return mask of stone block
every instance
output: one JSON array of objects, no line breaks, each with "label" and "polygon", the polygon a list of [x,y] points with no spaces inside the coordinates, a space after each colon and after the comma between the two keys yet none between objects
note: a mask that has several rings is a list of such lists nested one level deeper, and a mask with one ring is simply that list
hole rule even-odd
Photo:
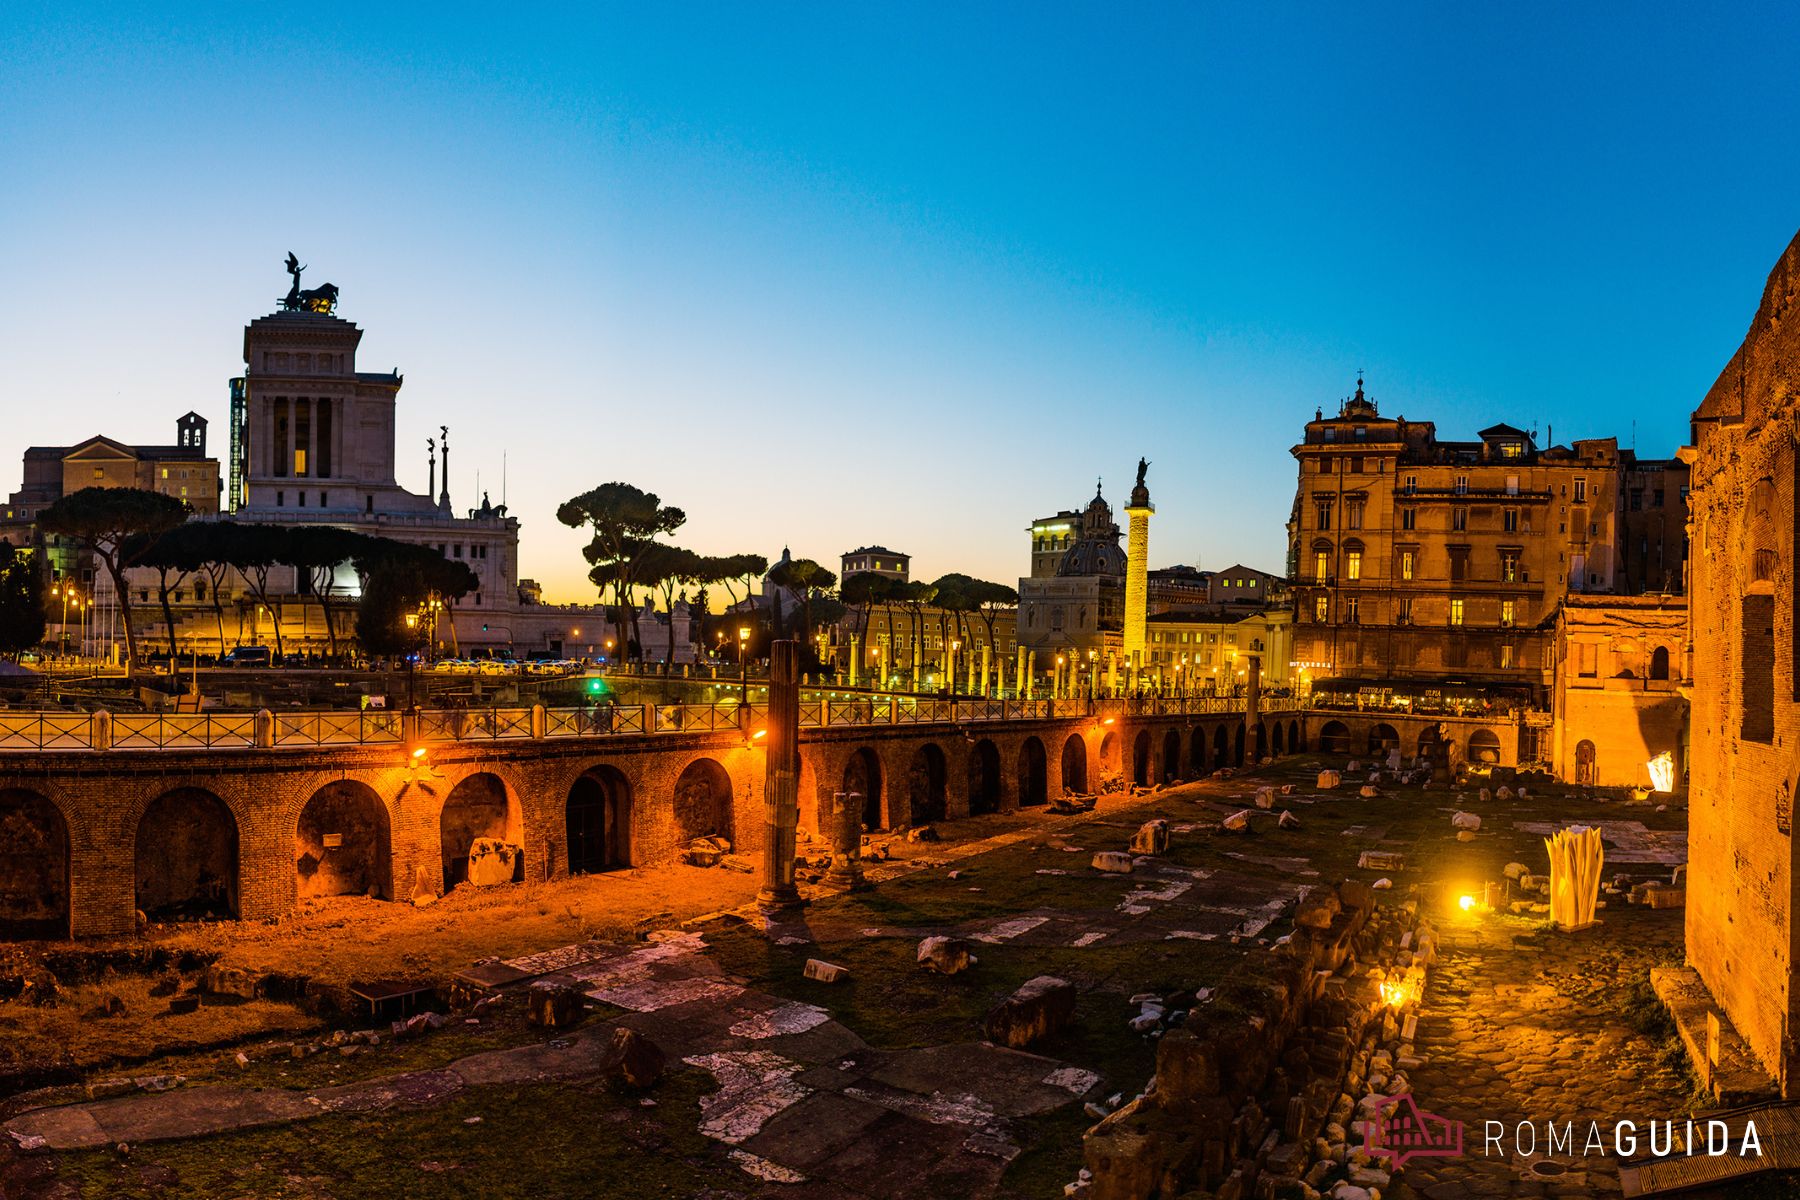
[{"label": "stone block", "polygon": [[203,978],[202,990],[208,994],[231,996],[253,1000],[258,995],[261,976],[246,969],[224,965],[218,961],[207,966]]},{"label": "stone block", "polygon": [[1316,787],[1322,790],[1335,789],[1341,785],[1341,776],[1339,772],[1334,770],[1323,770],[1317,775]]},{"label": "stone block", "polygon": [[1073,1020],[1078,995],[1072,983],[1054,976],[1039,976],[1029,980],[988,1014],[984,1028],[989,1041],[1012,1048],[1023,1048],[1057,1031]]},{"label": "stone block", "polygon": [[1358,868],[1387,872],[1404,870],[1404,854],[1396,851],[1366,850],[1359,855]]},{"label": "stone block", "polygon": [[613,1082],[635,1089],[649,1089],[660,1081],[666,1068],[666,1055],[659,1046],[646,1036],[629,1028],[615,1027],[600,1063],[601,1074]]},{"label": "stone block", "polygon": [[804,966],[803,973],[806,979],[828,984],[835,983],[848,977],[849,972],[846,968],[817,959],[808,959]]},{"label": "stone block", "polygon": [[1296,924],[1304,927],[1322,930],[1329,929],[1342,908],[1338,894],[1333,890],[1315,887],[1309,890],[1298,902],[1294,919]]},{"label": "stone block", "polygon": [[1129,849],[1132,854],[1141,855],[1161,855],[1168,851],[1170,843],[1169,825],[1166,820],[1157,819],[1143,823],[1132,838]]},{"label": "stone block", "polygon": [[1251,813],[1247,810],[1240,810],[1223,818],[1221,825],[1223,831],[1237,833],[1251,833]]},{"label": "stone block", "polygon": [[1681,908],[1685,906],[1685,888],[1657,887],[1649,891],[1647,897],[1649,908],[1656,909]]},{"label": "stone block", "polygon": [[471,845],[468,858],[467,879],[471,885],[479,887],[493,886],[512,882],[524,853],[521,848],[497,839],[477,838]]},{"label": "stone block", "polygon": [[944,975],[952,975],[966,969],[978,960],[969,952],[970,946],[966,940],[939,935],[925,938],[917,946],[917,962],[921,965]]},{"label": "stone block", "polygon": [[533,984],[527,991],[527,1017],[531,1024],[544,1028],[559,1029],[571,1026],[579,1022],[585,1013],[585,997],[579,989],[569,985],[546,981]]},{"label": "stone block", "polygon": [[1099,851],[1092,856],[1091,865],[1096,870],[1112,873],[1129,874],[1133,869],[1133,860],[1131,854],[1115,851]]},{"label": "stone block", "polygon": [[1463,811],[1460,811],[1453,815],[1451,822],[1453,828],[1459,831],[1476,831],[1480,829],[1481,819],[1479,815]]}]

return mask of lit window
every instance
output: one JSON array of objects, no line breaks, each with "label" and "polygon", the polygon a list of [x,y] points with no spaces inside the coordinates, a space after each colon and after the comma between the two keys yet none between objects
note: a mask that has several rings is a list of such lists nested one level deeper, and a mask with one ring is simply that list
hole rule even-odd
[{"label": "lit window", "polygon": [[1329,615],[1329,598],[1322,594],[1315,597],[1315,618],[1317,622],[1322,623],[1327,622]]},{"label": "lit window", "polygon": [[1461,626],[1464,622],[1464,601],[1460,599],[1453,599],[1450,603],[1450,624],[1454,626]]},{"label": "lit window", "polygon": [[1507,599],[1501,601],[1501,625],[1510,626],[1514,624],[1515,614],[1515,601]]},{"label": "lit window", "polygon": [[302,476],[306,474],[307,451],[303,448],[295,448],[294,453],[294,462],[293,473],[297,476]]},{"label": "lit window", "polygon": [[1401,560],[1400,564],[1402,581],[1413,581],[1416,561],[1416,551],[1406,550],[1401,552]]},{"label": "lit window", "polygon": [[1509,643],[1503,643],[1500,648],[1500,661],[1499,666],[1503,669],[1511,669],[1514,665],[1514,647]]},{"label": "lit window", "polygon": [[168,468],[165,467],[161,469],[161,477],[167,480],[170,476]]},{"label": "lit window", "polygon": [[1349,581],[1360,581],[1362,556],[1361,551],[1354,550],[1347,552],[1346,561],[1346,576]]},{"label": "lit window", "polygon": [[1315,581],[1320,584],[1326,583],[1329,579],[1330,559],[1329,551],[1320,550],[1315,553]]}]

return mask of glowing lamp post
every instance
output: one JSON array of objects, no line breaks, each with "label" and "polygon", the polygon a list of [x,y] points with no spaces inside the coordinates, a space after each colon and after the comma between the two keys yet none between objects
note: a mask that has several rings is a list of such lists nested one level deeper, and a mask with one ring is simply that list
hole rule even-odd
[{"label": "glowing lamp post", "polygon": [[740,626],[738,630],[738,645],[740,661],[741,691],[741,704],[748,705],[748,699],[747,648],[751,633],[749,626]]},{"label": "glowing lamp post", "polygon": [[408,632],[408,651],[406,655],[408,687],[408,708],[415,707],[414,676],[417,632],[419,624],[419,615],[415,612],[410,612],[405,615],[405,622]]}]

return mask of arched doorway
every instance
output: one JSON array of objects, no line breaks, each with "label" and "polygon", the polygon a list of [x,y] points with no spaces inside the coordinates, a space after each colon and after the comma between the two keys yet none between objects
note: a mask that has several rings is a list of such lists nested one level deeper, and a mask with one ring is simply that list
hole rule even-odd
[{"label": "arched doorway", "polygon": [[603,764],[587,770],[573,782],[566,803],[566,826],[568,869],[571,875],[601,872],[631,865],[630,829],[631,821],[630,786],[623,773],[613,766]]},{"label": "arched doorway", "polygon": [[946,759],[941,749],[933,743],[925,743],[915,751],[909,763],[908,778],[908,824],[919,826],[943,820],[946,814]]},{"label": "arched doorway", "polygon": [[1418,757],[1431,764],[1435,768],[1448,767],[1448,746],[1443,740],[1436,725],[1430,725],[1422,729],[1418,737],[1417,748]]},{"label": "arched doorway", "polygon": [[1468,744],[1468,752],[1471,761],[1478,764],[1496,765],[1501,762],[1501,745],[1497,734],[1488,729],[1477,729],[1471,734]]},{"label": "arched doorway", "polygon": [[0,938],[13,939],[60,938],[69,936],[70,852],[68,827],[60,811],[46,797],[26,789],[0,790]]},{"label": "arched doorway", "polygon": [[1289,726],[1288,746],[1290,753],[1300,753],[1305,751],[1306,747],[1301,725],[1298,721],[1290,721]]},{"label": "arched doorway", "polygon": [[1236,729],[1235,740],[1234,766],[1242,766],[1245,759],[1245,746],[1246,738],[1244,725],[1240,723]]},{"label": "arched doorway", "polygon": [[699,758],[688,764],[676,781],[673,797],[674,831],[677,851],[695,839],[705,837],[720,837],[735,843],[733,785],[728,772],[720,763],[710,758]]},{"label": "arched doorway", "polygon": [[225,803],[210,792],[196,788],[180,788],[156,799],[138,822],[135,850],[137,908],[153,920],[205,917],[235,917],[238,910],[238,832],[235,820]]},{"label": "arched doorway", "polygon": [[1277,721],[1273,724],[1271,737],[1273,754],[1280,757],[1284,752],[1284,727],[1282,722]]},{"label": "arched doorway", "polygon": [[1370,728],[1368,738],[1368,754],[1373,758],[1385,760],[1393,749],[1400,745],[1400,738],[1396,729],[1387,723],[1377,723]]},{"label": "arched doorway", "polygon": [[1668,648],[1663,646],[1658,646],[1653,650],[1649,671],[1649,678],[1653,680],[1667,680],[1670,676],[1670,654]]},{"label": "arched doorway", "polygon": [[1193,777],[1198,778],[1205,776],[1207,772],[1207,740],[1206,731],[1202,728],[1195,728],[1191,733],[1189,741],[1190,770]]},{"label": "arched doorway", "polygon": [[970,750],[967,768],[967,797],[971,815],[991,814],[999,811],[1001,792],[1001,762],[999,752],[992,741],[982,738]]},{"label": "arched doorway", "polygon": [[1132,783],[1136,786],[1148,786],[1151,778],[1151,758],[1152,744],[1149,730],[1140,730],[1134,739],[1132,765]]},{"label": "arched doorway", "polygon": [[866,829],[879,829],[885,826],[883,811],[883,783],[880,762],[874,751],[868,747],[860,747],[851,754],[846,762],[842,779],[842,789],[847,795],[856,794],[861,796],[862,825]]},{"label": "arched doorway", "polygon": [[[470,851],[477,840],[499,841],[511,846],[522,847],[522,826],[517,809],[504,783],[495,775],[483,772],[465,778],[452,789],[440,814],[439,825],[444,890],[447,892],[468,879]],[[523,879],[523,857],[521,853],[515,860],[514,881]]]},{"label": "arched doorway", "polygon": [[1028,736],[1021,745],[1018,761],[1018,784],[1019,802],[1021,806],[1035,806],[1047,803],[1047,756],[1042,741],[1034,736]]},{"label": "arched doorway", "polygon": [[1080,734],[1072,734],[1065,741],[1061,756],[1062,791],[1066,794],[1086,794],[1089,790],[1087,771],[1087,755],[1085,741]]},{"label": "arched doorway", "polygon": [[1582,786],[1595,786],[1597,779],[1597,752],[1595,744],[1589,740],[1584,739],[1577,743],[1575,754],[1576,767],[1575,782]]},{"label": "arched doorway", "polygon": [[1102,779],[1121,774],[1122,743],[1118,732],[1109,730],[1102,738],[1099,750],[1099,771]]},{"label": "arched doorway", "polygon": [[1181,736],[1178,730],[1170,730],[1165,733],[1163,740],[1163,753],[1161,779],[1164,784],[1175,783],[1181,776]]},{"label": "arched doorway", "polygon": [[1228,734],[1224,726],[1215,727],[1213,738],[1213,764],[1215,769],[1230,766],[1230,760]]},{"label": "arched doorway", "polygon": [[295,832],[295,862],[296,896],[301,899],[342,895],[365,895],[383,899],[392,899],[392,858],[388,811],[378,795],[366,784],[352,780],[339,780],[325,785],[312,795],[298,816]]},{"label": "arched doorway", "polygon": [[1325,754],[1344,755],[1350,754],[1350,733],[1346,725],[1339,721],[1333,720],[1327,722],[1320,730],[1320,748]]},{"label": "arched doorway", "polygon": [[1254,729],[1252,740],[1252,760],[1259,762],[1268,756],[1268,737],[1266,728],[1263,722],[1258,721]]}]

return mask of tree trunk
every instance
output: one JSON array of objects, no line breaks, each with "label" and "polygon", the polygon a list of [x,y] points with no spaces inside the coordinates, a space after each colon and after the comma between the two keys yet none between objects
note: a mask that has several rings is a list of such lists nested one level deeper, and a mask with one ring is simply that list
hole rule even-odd
[{"label": "tree trunk", "polygon": [[135,651],[136,641],[128,590],[122,571],[115,556],[101,555],[102,560],[114,585],[125,635],[126,647],[126,668],[128,677],[133,673],[135,666]]}]

